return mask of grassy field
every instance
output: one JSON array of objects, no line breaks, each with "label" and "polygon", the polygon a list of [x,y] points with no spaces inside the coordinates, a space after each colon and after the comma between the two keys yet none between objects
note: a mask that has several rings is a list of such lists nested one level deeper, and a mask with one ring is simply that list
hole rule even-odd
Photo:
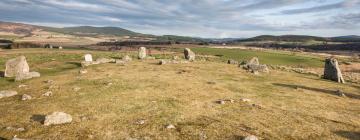
[{"label": "grassy field", "polygon": [[248,60],[255,56],[259,58],[260,62],[261,63],[265,64],[278,65],[284,65],[300,67],[322,67],[324,62],[323,62],[322,58],[317,57],[313,56],[307,56],[294,53],[284,52],[268,51],[252,50],[232,49],[210,48],[192,48],[193,51],[198,54],[209,55],[214,55],[219,56],[224,60],[233,59],[239,61]]},{"label": "grassy field", "polygon": [[[20,55],[25,55],[32,70],[42,72],[42,77],[20,82],[14,82],[8,78],[0,78],[0,90],[18,90],[18,96],[0,99],[0,128],[11,126],[26,128],[23,132],[0,129],[0,137],[9,139],[16,135],[20,138],[34,139],[167,139],[239,139],[248,135],[255,135],[262,139],[357,139],[360,135],[360,85],[352,84],[338,84],[315,76],[279,71],[273,71],[269,74],[254,75],[238,68],[237,66],[218,62],[201,61],[185,64],[179,64],[157,65],[158,60],[135,60],[123,66],[109,63],[91,66],[87,68],[88,74],[79,74],[80,67],[79,63],[84,53],[92,53],[95,59],[99,57],[116,58],[122,57],[126,53],[75,50],[20,49],[0,51],[0,70],[4,69],[4,64],[7,59]],[[315,65],[321,60],[281,54],[260,53],[241,51],[241,55],[233,53],[229,50],[201,49],[193,49],[197,52],[212,53],[226,52],[227,57],[234,56],[238,59],[248,59],[253,54],[260,57],[260,62],[272,64],[293,64],[290,62],[310,62],[309,66]],[[54,126],[45,126],[31,118],[36,116],[49,114],[56,111],[63,111],[73,116],[73,123]],[[227,102],[223,106],[215,102],[220,99],[234,99],[234,103]],[[20,100],[22,94],[30,94],[34,99],[27,101]],[[348,97],[340,97],[336,95],[336,90],[342,90]],[[40,96],[48,91],[55,93],[50,97]],[[176,128],[171,130],[164,127],[169,124],[173,124]],[[250,98],[251,102],[241,102],[240,98]],[[19,84],[25,84],[29,87],[17,88]],[[54,80],[53,84],[45,83],[46,80]],[[145,124],[136,124],[140,120],[145,120]],[[74,91],[74,87],[80,87],[80,91]]]}]

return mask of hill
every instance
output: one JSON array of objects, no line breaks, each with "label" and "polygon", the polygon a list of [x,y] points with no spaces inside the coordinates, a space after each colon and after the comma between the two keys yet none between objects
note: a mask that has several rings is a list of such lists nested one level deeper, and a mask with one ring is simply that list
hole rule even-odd
[{"label": "hill", "polygon": [[104,35],[123,36],[137,36],[142,34],[138,33],[132,31],[117,27],[99,27],[85,26],[71,27],[57,28],[51,27],[37,26],[40,28],[44,30],[52,32],[56,32],[66,34],[76,35],[83,36],[91,36]]},{"label": "hill", "polygon": [[241,42],[258,41],[279,41],[294,42],[298,42],[315,41],[327,41],[327,39],[322,37],[311,36],[299,35],[284,35],[280,36],[266,35],[260,35],[262,36],[258,36],[251,38],[245,39],[235,40],[235,42]]}]

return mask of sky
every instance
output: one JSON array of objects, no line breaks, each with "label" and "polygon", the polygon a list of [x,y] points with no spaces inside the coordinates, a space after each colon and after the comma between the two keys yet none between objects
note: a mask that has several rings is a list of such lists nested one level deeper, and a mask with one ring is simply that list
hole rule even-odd
[{"label": "sky", "polygon": [[211,38],[238,38],[251,37],[259,35],[284,35],[291,34],[320,36],[327,37],[347,35],[360,35],[360,0],[0,0],[0,21],[18,22],[25,23],[57,27],[82,26],[86,25],[103,27],[104,26],[112,26],[119,27],[142,33],[158,35],[176,35]]}]

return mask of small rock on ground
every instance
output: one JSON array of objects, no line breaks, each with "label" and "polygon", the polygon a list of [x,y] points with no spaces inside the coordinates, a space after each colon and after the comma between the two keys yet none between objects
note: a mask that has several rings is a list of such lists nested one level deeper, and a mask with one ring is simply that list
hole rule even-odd
[{"label": "small rock on ground", "polygon": [[258,138],[256,136],[252,135],[248,136],[247,136],[242,139],[244,140],[258,140]]},{"label": "small rock on ground", "polygon": [[26,100],[31,100],[32,98],[30,95],[24,94],[23,93],[22,98],[21,100],[25,101]]},{"label": "small rock on ground", "polygon": [[135,124],[140,125],[141,125],[145,124],[145,120],[143,119],[138,119],[140,120],[136,120]]},{"label": "small rock on ground", "polygon": [[9,97],[17,95],[17,92],[16,91],[4,90],[2,91],[0,91],[0,99],[5,97]]},{"label": "small rock on ground", "polygon": [[63,124],[72,122],[72,116],[63,112],[55,112],[51,114],[46,116],[45,118],[44,125],[47,126],[52,125]]},{"label": "small rock on ground", "polygon": [[42,94],[42,96],[48,96],[46,97],[51,96],[52,96],[53,93],[50,91],[45,92],[47,93]]},{"label": "small rock on ground", "polygon": [[174,125],[170,124],[165,127],[168,129],[175,129],[176,127]]}]

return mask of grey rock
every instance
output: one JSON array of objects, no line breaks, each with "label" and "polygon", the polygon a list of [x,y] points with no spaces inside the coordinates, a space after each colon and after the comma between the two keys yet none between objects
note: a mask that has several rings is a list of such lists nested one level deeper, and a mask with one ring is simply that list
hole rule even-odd
[{"label": "grey rock", "polygon": [[248,136],[246,136],[246,137],[242,139],[244,140],[258,140],[258,138],[256,136],[252,135]]},{"label": "grey rock", "polygon": [[44,96],[48,97],[53,95],[53,92],[49,91],[48,91],[43,94],[41,95]]},{"label": "grey rock", "polygon": [[126,65],[126,61],[124,60],[116,59],[115,63],[119,65]]},{"label": "grey rock", "polygon": [[172,124],[170,124],[165,127],[168,129],[175,129],[176,127]]},{"label": "grey rock", "polygon": [[31,100],[32,98],[30,95],[24,94],[23,93],[22,98],[21,100],[25,101],[26,100]]},{"label": "grey rock", "polygon": [[14,77],[20,74],[29,73],[29,71],[30,69],[25,56],[19,56],[19,57],[12,59],[11,59],[6,62],[6,66],[4,76],[7,77]]},{"label": "grey rock", "polygon": [[72,121],[72,116],[63,112],[53,112],[52,114],[48,115],[45,117],[44,124],[45,126],[54,125],[69,123],[73,122]]},{"label": "grey rock", "polygon": [[337,60],[333,58],[329,58],[325,60],[324,77],[324,79],[326,79],[338,82],[339,83],[345,83],[345,81],[343,77]]},{"label": "grey rock", "polygon": [[260,65],[259,60],[257,57],[254,57],[246,64],[251,65]]},{"label": "grey rock", "polygon": [[132,61],[132,58],[130,56],[126,55],[121,59],[126,62]]},{"label": "grey rock", "polygon": [[164,65],[168,62],[167,61],[162,59],[162,60],[159,61],[159,65]]},{"label": "grey rock", "polygon": [[184,51],[185,60],[186,59],[189,61],[195,61],[195,57],[196,57],[195,53],[190,50],[189,48],[185,48]]},{"label": "grey rock", "polygon": [[229,59],[227,63],[230,64],[238,64],[238,61],[232,60],[234,59]]},{"label": "grey rock", "polygon": [[2,98],[14,96],[18,94],[16,91],[4,90],[2,91],[0,91],[0,100]]},{"label": "grey rock", "polygon": [[140,47],[138,53],[138,58],[141,59],[145,59],[147,55],[146,52],[146,48],[144,47]]},{"label": "grey rock", "polygon": [[81,74],[86,74],[88,71],[85,69],[80,69],[79,72]]},{"label": "grey rock", "polygon": [[30,72],[26,73],[23,73],[16,75],[15,80],[16,81],[28,80],[28,79],[40,77],[41,76],[39,72]]}]

